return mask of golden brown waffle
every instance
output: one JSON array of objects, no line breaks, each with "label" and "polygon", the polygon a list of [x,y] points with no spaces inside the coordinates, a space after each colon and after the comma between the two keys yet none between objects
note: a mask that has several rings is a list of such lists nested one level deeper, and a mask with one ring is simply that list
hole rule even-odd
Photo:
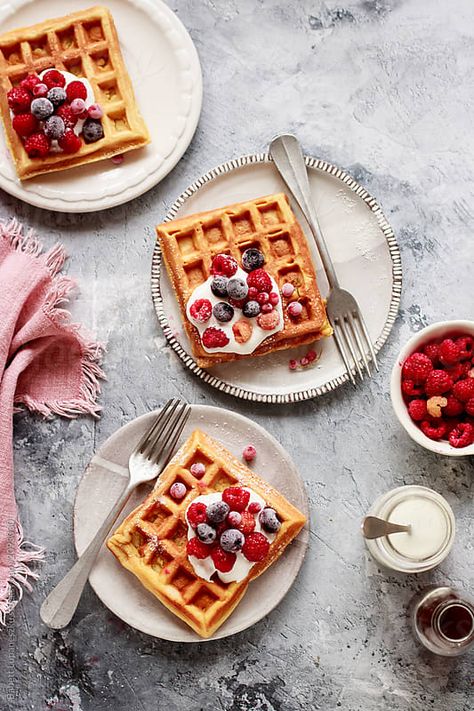
[{"label": "golden brown waffle", "polygon": [[[167,608],[190,626],[202,637],[210,637],[232,612],[246,591],[250,581],[258,576],[280,556],[286,547],[297,535],[306,521],[305,517],[278,492],[242,463],[237,460],[219,443],[197,429],[176,454],[160,476],[155,488],[141,505],[124,520],[106,544],[122,565],[133,573]],[[265,560],[254,564],[247,578],[240,582],[224,583],[217,579],[209,582],[197,576],[186,555],[187,529],[185,512],[192,500],[200,495],[222,490],[235,485],[247,486],[263,497],[267,504],[275,509],[282,523]],[[177,501],[168,494],[171,486],[176,481],[183,482],[189,491],[183,500]],[[190,473],[190,466],[197,461],[206,465],[205,475],[199,481]]]},{"label": "golden brown waffle", "polygon": [[[0,36],[0,73],[1,77],[0,110],[9,146],[19,177],[23,180],[45,173],[61,170],[111,157],[142,146],[149,142],[149,135],[145,124],[137,108],[132,86],[124,64],[113,19],[108,9],[101,7],[94,7],[60,18],[48,20],[32,26],[11,31]],[[38,73],[52,67],[69,72],[90,82],[96,101],[104,111],[102,122],[105,137],[94,143],[84,144],[76,154],[51,153],[44,158],[29,158],[18,135],[13,129],[6,93],[30,73]]]},{"label": "golden brown waffle", "polygon": [[[184,325],[192,346],[193,353],[198,365],[206,368],[221,362],[257,356],[313,342],[321,337],[331,335],[332,331],[318,287],[314,268],[305,236],[291,209],[286,194],[280,193],[184,217],[157,226],[157,233],[164,259],[173,288],[178,300]],[[264,254],[265,260],[264,268],[275,280],[280,288],[286,282],[291,282],[298,289],[298,299],[303,307],[302,315],[295,319],[290,317],[284,308],[284,329],[268,337],[250,356],[231,353],[208,353],[202,346],[198,331],[186,316],[186,306],[194,288],[209,278],[212,259],[217,253],[230,253],[241,263],[242,254],[248,247],[256,247]]]}]

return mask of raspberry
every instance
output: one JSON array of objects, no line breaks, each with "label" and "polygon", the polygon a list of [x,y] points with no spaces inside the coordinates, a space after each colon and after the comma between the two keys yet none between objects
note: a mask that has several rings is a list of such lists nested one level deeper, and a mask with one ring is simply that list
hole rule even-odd
[{"label": "raspberry", "polygon": [[38,130],[39,125],[37,120],[32,114],[28,113],[24,113],[15,115],[12,120],[12,125],[15,131],[22,137],[26,137]]},{"label": "raspberry", "polygon": [[247,279],[247,283],[249,287],[254,287],[260,292],[265,292],[270,293],[272,290],[272,283],[270,277],[267,272],[263,269],[259,268],[249,273]]},{"label": "raspberry", "polygon": [[238,269],[238,265],[236,260],[230,255],[226,254],[219,254],[214,257],[212,262],[211,269],[211,273],[214,275],[230,277],[234,275]]},{"label": "raspberry", "polygon": [[259,502],[253,501],[255,502],[250,502],[248,506],[248,511],[253,514],[259,513],[260,512],[262,508]]},{"label": "raspberry", "polygon": [[453,381],[447,372],[440,369],[435,369],[430,372],[425,383],[425,391],[428,396],[436,395],[440,395],[450,390],[453,385]]},{"label": "raspberry", "polygon": [[211,302],[207,299],[198,299],[191,305],[190,309],[190,313],[193,319],[201,323],[207,322],[210,318],[212,314],[212,306]]},{"label": "raspberry", "polygon": [[248,511],[243,511],[241,517],[241,521],[239,525],[238,524],[238,529],[246,536],[254,531],[255,527],[255,520],[253,515]]},{"label": "raspberry", "polygon": [[422,353],[415,352],[405,360],[402,369],[402,378],[411,380],[416,384],[424,382],[432,370],[433,366],[431,361],[428,356]]},{"label": "raspberry", "polygon": [[426,420],[422,421],[420,427],[423,433],[429,438],[433,440],[439,440],[446,434],[447,430],[447,426],[444,420],[441,419],[435,423],[431,421]]},{"label": "raspberry", "polygon": [[447,403],[442,409],[444,415],[450,417],[455,417],[461,414],[464,408],[462,403],[453,395],[449,393],[446,397]]},{"label": "raspberry", "polygon": [[251,322],[250,324],[246,319],[242,319],[233,324],[232,329],[236,342],[241,344],[245,343],[249,340],[253,330]]},{"label": "raspberry", "polygon": [[79,98],[80,99],[85,100],[87,96],[87,90],[83,82],[77,80],[69,83],[66,87],[66,93],[68,101],[71,102],[75,99]]},{"label": "raspberry", "polygon": [[469,377],[463,380],[460,380],[454,384],[452,392],[455,397],[462,402],[466,402],[474,396],[474,379]]},{"label": "raspberry", "polygon": [[45,157],[48,153],[50,149],[50,143],[46,136],[42,133],[37,132],[29,136],[26,140],[24,146],[26,151],[30,157],[34,158],[41,157],[39,158]]},{"label": "raspberry", "polygon": [[258,326],[264,330],[272,330],[277,327],[280,321],[280,316],[278,311],[274,310],[269,313],[265,313],[261,314],[257,317],[257,322]]},{"label": "raspberry", "polygon": [[46,71],[41,80],[41,81],[46,84],[48,88],[59,87],[64,87],[66,83],[66,79],[61,72],[55,69]]},{"label": "raspberry", "polygon": [[210,349],[214,348],[218,348],[226,346],[229,342],[228,336],[220,329],[213,327],[208,327],[202,335],[202,342],[205,347]]},{"label": "raspberry", "polygon": [[28,74],[20,83],[20,87],[24,88],[26,91],[33,92],[34,87],[42,81],[39,78],[36,74]]},{"label": "raspberry", "polygon": [[415,421],[421,421],[427,418],[427,408],[425,400],[417,399],[413,399],[408,405],[408,411],[411,418]]},{"label": "raspberry", "polygon": [[474,397],[472,397],[466,402],[465,407],[466,413],[470,416],[474,417]]},{"label": "raspberry", "polygon": [[252,562],[258,562],[263,560],[268,554],[270,544],[265,535],[259,532],[253,532],[247,536],[241,551],[247,559]]},{"label": "raspberry", "polygon": [[454,382],[462,378],[466,377],[467,373],[470,368],[470,364],[468,360],[467,362],[459,362],[452,366],[446,368],[446,370]]},{"label": "raspberry", "polygon": [[196,536],[188,540],[186,549],[188,555],[193,556],[199,559],[204,559],[209,556],[210,551],[210,547],[204,543],[200,541]]},{"label": "raspberry", "polygon": [[474,442],[474,428],[472,424],[468,423],[460,423],[449,433],[449,442],[453,447],[457,448],[461,448],[469,445]]},{"label": "raspberry", "polygon": [[248,504],[250,497],[250,492],[240,487],[227,487],[222,493],[222,498],[229,506],[231,510],[241,512],[245,510]]},{"label": "raspberry", "polygon": [[246,299],[241,299],[229,298],[229,303],[235,308],[242,309],[245,303],[246,303]]},{"label": "raspberry", "polygon": [[70,154],[75,153],[81,148],[82,142],[79,136],[76,135],[72,129],[67,129],[63,135],[58,142],[61,149],[66,153]]},{"label": "raspberry", "polygon": [[470,336],[464,336],[456,339],[456,343],[460,349],[460,359],[462,360],[471,358],[473,354],[474,350],[474,339]]},{"label": "raspberry", "polygon": [[457,363],[460,359],[461,350],[460,346],[451,339],[448,338],[443,340],[439,346],[439,356],[440,360],[444,365],[448,366]]},{"label": "raspberry", "polygon": [[206,509],[206,505],[201,502],[193,502],[189,507],[186,514],[189,524],[194,528],[200,523],[205,523],[207,519]]},{"label": "raspberry", "polygon": [[245,461],[249,462],[254,460],[257,454],[256,449],[253,445],[250,444],[245,447],[242,455]]},{"label": "raspberry", "polygon": [[401,387],[403,394],[409,397],[417,397],[424,394],[424,389],[422,384],[415,384],[413,380],[408,379],[406,380],[402,380]]},{"label": "raspberry", "polygon": [[226,573],[231,571],[235,563],[236,559],[236,554],[231,552],[225,552],[221,547],[217,547],[211,551],[211,557],[217,570],[221,572]]},{"label": "raspberry", "polygon": [[430,343],[426,344],[423,350],[424,354],[429,357],[433,364],[437,363],[439,359],[439,344],[433,342]]},{"label": "raspberry", "polygon": [[67,128],[73,128],[76,124],[78,120],[78,116],[74,114],[69,104],[62,104],[56,111],[56,115],[63,119],[64,123]]},{"label": "raspberry", "polygon": [[7,93],[8,105],[14,113],[23,113],[28,112],[31,104],[31,97],[29,93],[26,89],[19,87],[14,87]]}]

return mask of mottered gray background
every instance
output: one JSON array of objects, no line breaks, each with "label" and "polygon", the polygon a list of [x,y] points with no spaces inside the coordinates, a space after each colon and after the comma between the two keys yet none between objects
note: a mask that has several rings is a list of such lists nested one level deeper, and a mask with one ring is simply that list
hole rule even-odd
[{"label": "mottered gray background", "polygon": [[[15,417],[16,490],[26,538],[47,547],[48,554],[32,593],[26,594],[0,635],[0,706],[1,710],[124,711],[207,709],[283,711],[330,710],[468,711],[474,707],[473,654],[452,661],[435,657],[417,647],[407,623],[406,606],[414,592],[430,582],[445,582],[473,592],[473,461],[441,458],[420,449],[401,429],[392,412],[388,391],[389,372],[400,346],[422,326],[437,320],[473,316],[474,139],[473,132],[474,3],[467,0],[203,0],[174,0],[170,5],[189,30],[202,59],[205,104],[193,142],[177,167],[161,184],[134,202],[105,212],[71,216],[41,211],[0,193],[1,216],[13,215],[37,230],[46,245],[64,241],[70,257],[66,270],[79,281],[81,292],[72,308],[74,315],[107,342],[101,420],[41,420],[26,413]],[[149,277],[154,227],[178,194],[200,174],[226,159],[263,149],[279,129],[296,132],[308,153],[344,167],[379,200],[397,235],[403,257],[404,285],[400,315],[381,357],[381,371],[357,391],[348,386],[314,401],[283,407],[243,403],[213,391],[189,374],[163,341],[151,304]],[[307,487],[312,514],[310,547],[302,571],[286,599],[266,619],[232,639],[186,646],[149,638],[117,620],[87,587],[72,626],[56,633],[41,624],[37,611],[45,594],[75,560],[72,539],[72,507],[78,480],[95,449],[118,427],[176,394],[196,403],[216,404],[243,413],[267,428],[291,453]],[[437,571],[414,578],[389,574],[369,560],[358,530],[361,518],[378,494],[403,483],[424,483],[445,495],[454,508],[459,529],[452,553]]]}]

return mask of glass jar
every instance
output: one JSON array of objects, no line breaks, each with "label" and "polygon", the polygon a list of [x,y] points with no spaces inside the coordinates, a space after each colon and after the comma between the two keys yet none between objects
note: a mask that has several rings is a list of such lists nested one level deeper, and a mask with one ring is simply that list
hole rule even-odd
[{"label": "glass jar", "polygon": [[431,569],[440,564],[448,554],[454,542],[455,530],[455,521],[453,511],[444,497],[427,487],[415,485],[408,485],[393,489],[377,499],[368,513],[391,522],[411,526],[410,532],[397,533],[371,540],[366,540],[366,544],[371,554],[378,563],[393,570],[408,573],[420,573]]},{"label": "glass jar", "polygon": [[474,604],[461,593],[449,587],[441,587],[431,586],[423,590],[414,597],[410,605],[411,613],[411,620],[415,635],[422,644],[432,652],[444,656],[457,656],[464,653],[474,646]]}]

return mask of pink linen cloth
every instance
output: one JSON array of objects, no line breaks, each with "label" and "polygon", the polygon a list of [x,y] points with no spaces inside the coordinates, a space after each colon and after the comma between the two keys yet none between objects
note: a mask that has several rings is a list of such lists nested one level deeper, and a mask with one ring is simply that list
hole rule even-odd
[{"label": "pink linen cloth", "polygon": [[67,417],[75,417],[83,413],[97,416],[100,409],[96,402],[100,390],[99,379],[104,377],[99,364],[102,357],[102,346],[85,337],[78,325],[71,323],[69,313],[61,306],[76,284],[71,278],[60,273],[66,257],[63,246],[57,245],[47,252],[43,252],[41,245],[31,230],[25,234],[21,225],[13,220],[8,223],[0,223],[0,624],[5,622],[5,617],[21,598],[24,587],[31,589],[29,578],[35,579],[39,576],[30,566],[31,562],[43,558],[44,548],[24,541],[14,494],[13,461],[13,414],[21,405],[44,416],[57,414]]}]

